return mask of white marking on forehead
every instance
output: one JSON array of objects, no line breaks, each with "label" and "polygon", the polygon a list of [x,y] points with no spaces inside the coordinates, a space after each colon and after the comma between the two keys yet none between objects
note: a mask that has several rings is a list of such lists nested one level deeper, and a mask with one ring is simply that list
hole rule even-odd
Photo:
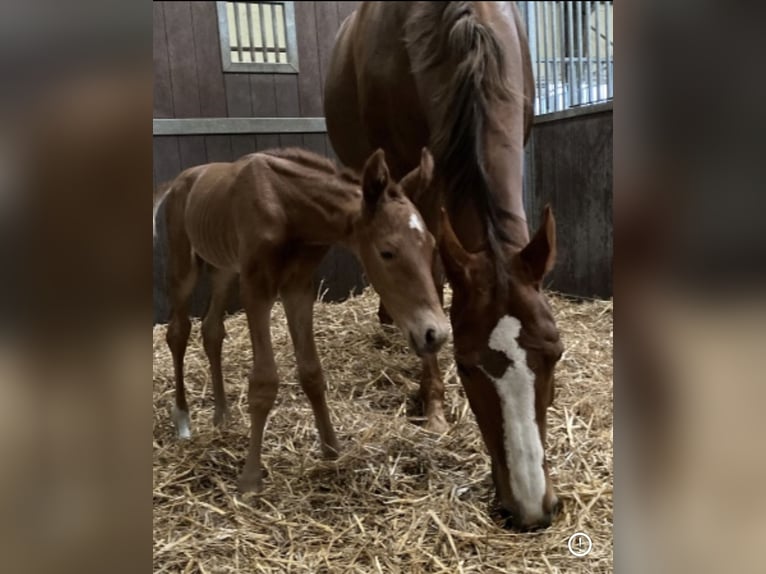
[{"label": "white marking on forehead", "polygon": [[524,519],[529,522],[539,520],[543,514],[542,505],[546,487],[543,465],[544,454],[535,415],[535,378],[526,361],[526,351],[518,345],[517,339],[521,329],[521,322],[516,318],[508,315],[501,318],[489,337],[489,348],[503,353],[513,362],[501,377],[497,378],[485,373],[493,382],[501,402],[504,434],[504,444],[512,491],[514,497],[524,515]]},{"label": "white marking on forehead", "polygon": [[426,233],[425,232],[425,227],[423,222],[420,217],[417,213],[413,211],[410,215],[409,222],[409,227],[416,230],[422,234]]}]

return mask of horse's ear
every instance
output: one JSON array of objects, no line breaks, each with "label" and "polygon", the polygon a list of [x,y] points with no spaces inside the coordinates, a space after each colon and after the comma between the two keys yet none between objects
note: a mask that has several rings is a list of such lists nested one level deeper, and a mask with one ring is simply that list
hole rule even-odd
[{"label": "horse's ear", "polygon": [[431,154],[427,148],[423,147],[421,151],[421,158],[419,167],[413,170],[409,173],[401,180],[400,184],[406,194],[413,203],[417,204],[421,195],[429,188],[433,179],[434,162]]},{"label": "horse's ear", "polygon": [[530,281],[534,283],[540,283],[546,274],[551,271],[555,263],[556,253],[556,241],[555,222],[550,205],[545,205],[542,223],[531,240],[520,253],[520,257],[528,273]]},{"label": "horse's ear", "polygon": [[390,175],[388,167],[385,161],[385,154],[382,149],[378,149],[370,156],[364,166],[362,178],[362,185],[364,200],[367,207],[371,209],[375,208],[382,193],[387,188],[390,179]]},{"label": "horse's ear", "polygon": [[444,266],[444,270],[450,283],[454,286],[459,286],[463,288],[470,288],[470,267],[475,256],[465,250],[455,233],[452,227],[446,210],[442,207],[441,212],[441,217],[439,239],[439,251]]}]

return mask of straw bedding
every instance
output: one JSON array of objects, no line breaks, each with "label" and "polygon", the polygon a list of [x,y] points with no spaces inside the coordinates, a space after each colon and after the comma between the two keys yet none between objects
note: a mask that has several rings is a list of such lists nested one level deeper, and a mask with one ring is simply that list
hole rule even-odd
[{"label": "straw bedding", "polygon": [[[566,349],[557,371],[556,399],[549,413],[548,453],[553,478],[564,509],[549,529],[534,533],[517,533],[503,528],[494,504],[489,459],[452,361],[450,344],[439,355],[446,386],[446,408],[450,430],[440,437],[423,430],[420,405],[417,399],[419,363],[398,332],[381,326],[377,319],[378,298],[369,288],[363,294],[340,304],[316,303],[315,334],[328,385],[328,402],[343,452],[335,462],[321,459],[311,408],[297,381],[292,349],[280,304],[273,312],[272,334],[281,381],[278,399],[267,426],[263,457],[268,474],[263,495],[242,497],[236,492],[236,479],[244,461],[249,437],[246,385],[251,356],[246,320],[242,313],[226,317],[228,336],[224,343],[224,375],[233,418],[224,430],[212,426],[213,403],[207,362],[201,344],[198,321],[194,322],[186,358],[187,387],[193,434],[191,441],[178,442],[168,413],[173,400],[173,371],[163,326],[154,327],[154,423],[153,438],[154,572],[484,572],[612,572],[612,301],[574,301],[551,293],[551,300]],[[569,537],[581,530],[594,540],[590,555],[578,559],[566,548]]]}]

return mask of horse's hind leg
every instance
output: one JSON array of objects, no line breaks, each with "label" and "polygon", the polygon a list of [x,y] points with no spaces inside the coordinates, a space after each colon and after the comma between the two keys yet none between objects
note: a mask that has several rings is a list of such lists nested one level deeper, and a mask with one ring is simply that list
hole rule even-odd
[{"label": "horse's hind leg", "polygon": [[226,270],[210,267],[211,287],[211,296],[210,303],[201,327],[204,349],[210,365],[212,383],[214,394],[215,408],[213,421],[215,426],[221,426],[228,418],[228,409],[224,392],[221,357],[222,353],[222,346],[226,333],[223,319],[229,291],[233,281],[236,277],[236,273]]},{"label": "horse's hind leg", "polygon": [[330,417],[325,395],[325,382],[321,365],[316,349],[313,332],[313,316],[314,296],[311,275],[307,274],[297,280],[293,280],[287,288],[282,289],[281,293],[289,329],[295,352],[300,383],[310,402],[314,415],[323,453],[327,457],[336,458],[340,449]]},{"label": "horse's hind leg", "polygon": [[191,329],[191,322],[189,318],[189,302],[197,280],[198,272],[198,264],[192,253],[187,241],[180,241],[181,246],[171,246],[171,251],[169,259],[169,296],[172,309],[166,335],[166,340],[171,351],[174,368],[175,382],[175,402],[172,414],[173,421],[179,437],[185,439],[191,436],[188,405],[186,400],[184,378],[184,358]]}]

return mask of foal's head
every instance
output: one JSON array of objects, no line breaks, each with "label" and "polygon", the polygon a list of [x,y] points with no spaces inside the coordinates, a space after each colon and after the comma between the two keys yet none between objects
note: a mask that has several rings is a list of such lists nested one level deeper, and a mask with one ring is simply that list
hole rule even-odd
[{"label": "foal's head", "polygon": [[411,200],[430,186],[433,172],[433,161],[429,152],[423,148],[420,166],[408,174],[398,183],[390,177],[383,150],[378,150],[367,159],[362,176],[363,205],[362,214],[357,223],[356,234],[359,241],[359,253],[368,277],[397,326],[401,329],[413,351],[420,356],[438,351],[449,335],[449,323],[438,297],[432,273],[437,254],[434,238]]},{"label": "foal's head", "polygon": [[[546,527],[560,506],[552,488],[545,456],[546,412],[553,400],[554,368],[564,351],[552,312],[541,287],[542,279],[551,268],[555,258],[555,223],[550,209],[546,207],[542,224],[530,242],[522,250],[505,253],[506,261],[493,261],[490,251],[466,252],[453,230],[446,213],[442,213],[440,247],[446,273],[453,288],[451,311],[455,356],[459,374],[492,459],[493,480],[502,506],[510,514],[514,525],[523,528]],[[497,265],[504,265],[507,271],[506,285],[498,285]]]}]

